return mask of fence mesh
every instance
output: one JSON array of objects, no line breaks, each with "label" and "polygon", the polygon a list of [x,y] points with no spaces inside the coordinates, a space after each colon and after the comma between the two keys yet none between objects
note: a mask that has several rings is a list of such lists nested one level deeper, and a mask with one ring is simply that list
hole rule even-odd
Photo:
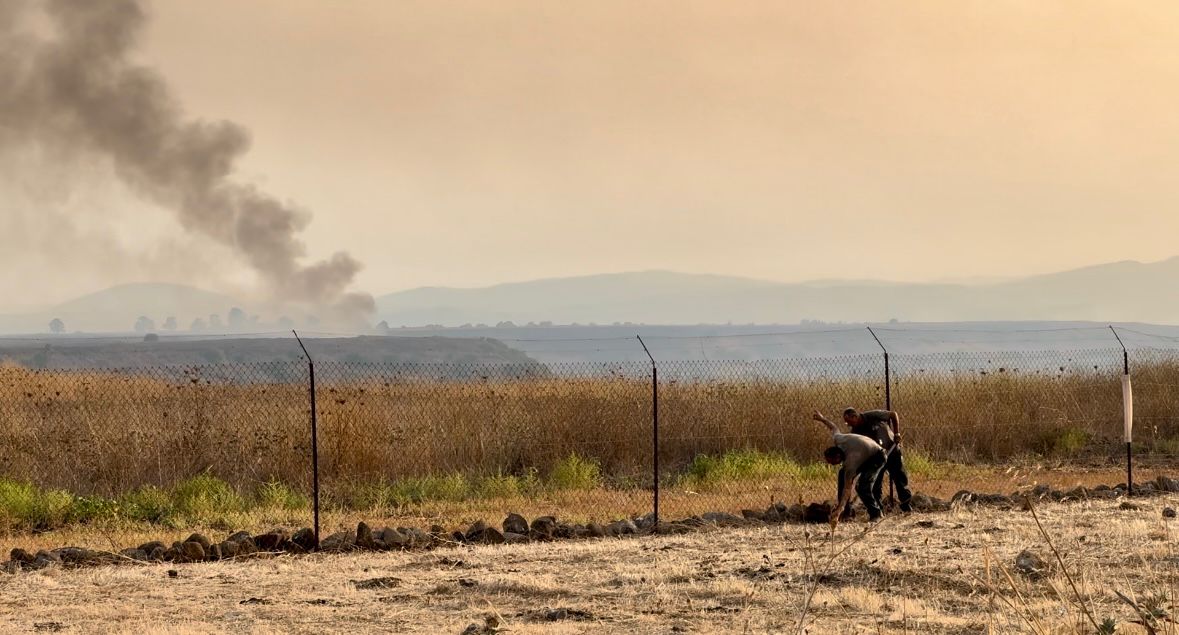
[{"label": "fence mesh", "polygon": [[306,492],[310,483],[307,366],[298,362],[87,370],[33,370],[0,366],[0,476],[82,494],[113,495],[144,486],[167,488],[196,475],[208,474],[244,490],[276,479]]},{"label": "fence mesh", "polygon": [[[887,374],[882,353],[791,359],[658,361],[655,382],[650,361],[498,364],[421,364],[324,361],[315,364],[321,494],[325,510],[443,524],[501,517],[509,512],[587,522],[640,517],[652,512],[655,475],[654,394],[657,387],[660,509],[663,519],[834,499],[836,470],[820,460],[830,434],[810,417],[817,408],[837,422],[844,407],[870,410],[889,406],[900,414],[907,468],[915,491],[947,498],[959,489],[1002,493],[1041,484],[1062,488],[1124,481],[1121,378],[1124,369],[1122,349],[891,354]],[[246,497],[275,482],[307,498],[312,491],[309,375],[306,361],[178,367],[34,370],[0,366],[0,477],[84,495],[116,496],[148,485],[165,490],[198,476],[215,477]],[[1129,354],[1135,397],[1137,482],[1168,472],[1179,456],[1179,350],[1136,347]]]}]

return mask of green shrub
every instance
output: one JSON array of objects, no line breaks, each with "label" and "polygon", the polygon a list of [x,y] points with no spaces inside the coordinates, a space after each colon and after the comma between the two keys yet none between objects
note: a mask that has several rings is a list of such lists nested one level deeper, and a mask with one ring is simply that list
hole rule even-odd
[{"label": "green shrub", "polygon": [[911,477],[930,479],[942,478],[948,472],[948,466],[932,459],[925,453],[917,451],[910,452],[906,451],[903,455],[903,462],[907,474]]},{"label": "green shrub", "polygon": [[680,485],[687,487],[703,488],[736,481],[750,481],[783,478],[799,481],[821,480],[831,478],[831,469],[824,464],[816,463],[801,465],[786,455],[762,452],[754,449],[730,450],[720,456],[700,454],[695,457],[679,480]]},{"label": "green shrub", "polygon": [[255,494],[255,502],[259,507],[292,511],[302,510],[308,508],[310,504],[309,498],[282,483],[272,480],[259,487]]},{"label": "green shrub", "polygon": [[536,468],[531,468],[523,476],[498,474],[480,479],[475,488],[478,495],[483,498],[509,498],[533,495],[539,488],[539,482]]},{"label": "green shrub", "polygon": [[75,498],[72,494],[61,490],[53,490],[43,491],[28,483],[21,483],[6,479],[0,479],[0,526],[38,530],[51,529],[62,526],[69,521]]},{"label": "green shrub", "polygon": [[81,496],[73,499],[69,515],[69,521],[83,523],[110,521],[118,519],[121,514],[120,505],[118,501],[100,496]]},{"label": "green shrub", "polygon": [[1077,453],[1089,445],[1092,436],[1089,432],[1073,427],[1062,427],[1044,433],[1036,440],[1035,449],[1039,454],[1046,456],[1065,456]]},{"label": "green shrub", "polygon": [[144,486],[127,493],[120,497],[119,509],[123,517],[132,520],[153,523],[168,523],[176,513],[176,508],[169,493],[155,486]]},{"label": "green shrub", "polygon": [[404,479],[396,482],[391,489],[393,499],[399,502],[420,502],[437,501],[460,502],[473,497],[471,484],[465,475],[458,473],[447,475],[431,475],[423,477]]},{"label": "green shrub", "polygon": [[601,483],[601,469],[599,464],[596,460],[583,458],[574,453],[568,457],[557,462],[550,471],[546,483],[549,488],[555,490],[587,490],[597,488]]},{"label": "green shrub", "polygon": [[27,526],[29,520],[34,514],[38,493],[32,485],[17,482],[6,479],[0,479],[0,525],[10,527]]},{"label": "green shrub", "polygon": [[172,496],[176,511],[189,518],[196,520],[204,520],[242,511],[245,507],[245,503],[241,496],[226,482],[208,474],[202,474],[178,483],[173,489]]},{"label": "green shrub", "polygon": [[366,482],[349,486],[342,500],[337,501],[347,508],[355,510],[388,510],[395,509],[399,504],[392,484],[383,479],[375,482]]}]

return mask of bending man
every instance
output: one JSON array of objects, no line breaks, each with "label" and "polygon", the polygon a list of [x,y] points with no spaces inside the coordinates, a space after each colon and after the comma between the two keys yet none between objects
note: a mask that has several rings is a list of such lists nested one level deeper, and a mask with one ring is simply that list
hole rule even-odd
[{"label": "bending man", "polygon": [[831,465],[842,465],[840,472],[839,499],[831,511],[830,520],[834,527],[837,523],[841,512],[850,502],[853,488],[868,512],[870,522],[881,519],[881,508],[878,494],[874,493],[874,484],[885,464],[885,451],[877,442],[863,435],[841,433],[835,424],[816,411],[812,417],[826,426],[832,434],[834,445],[824,450],[824,458]]},{"label": "bending man", "polygon": [[869,437],[881,445],[886,451],[886,466],[877,477],[873,490],[877,500],[882,500],[883,475],[886,471],[896,488],[901,512],[910,512],[912,494],[908,487],[908,478],[903,463],[903,459],[900,445],[899,418],[896,412],[885,410],[873,410],[861,413],[853,408],[848,408],[843,413],[843,419],[848,425],[853,433]]}]

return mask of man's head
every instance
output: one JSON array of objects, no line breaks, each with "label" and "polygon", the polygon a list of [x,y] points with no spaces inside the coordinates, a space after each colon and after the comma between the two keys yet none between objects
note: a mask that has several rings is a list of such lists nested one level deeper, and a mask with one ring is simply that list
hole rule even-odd
[{"label": "man's head", "polygon": [[842,464],[845,459],[845,454],[843,450],[836,446],[830,446],[824,452],[824,458],[826,462],[832,465],[837,465]]},{"label": "man's head", "polygon": [[859,425],[862,419],[860,413],[854,408],[849,407],[843,411],[842,416],[844,422],[850,426],[854,426]]}]

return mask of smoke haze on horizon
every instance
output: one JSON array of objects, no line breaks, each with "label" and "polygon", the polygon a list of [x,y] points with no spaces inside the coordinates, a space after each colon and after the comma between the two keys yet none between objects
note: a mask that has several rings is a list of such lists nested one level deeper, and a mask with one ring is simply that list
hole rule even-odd
[{"label": "smoke haze on horizon", "polygon": [[[153,67],[166,82],[181,125],[203,118],[241,122],[254,141],[247,154],[241,127],[203,129],[221,160],[202,165],[201,175],[232,180],[247,201],[263,189],[301,203],[266,198],[283,212],[272,218],[294,242],[267,243],[253,264],[227,245],[222,222],[209,227],[159,208],[183,208],[172,194],[145,190],[140,180],[175,165],[136,137],[85,141],[88,147],[126,141],[122,185],[107,182],[114,168],[62,161],[54,147],[15,147],[4,121],[20,115],[0,86],[0,204],[5,206],[0,245],[0,293],[28,304],[60,300],[110,284],[136,280],[173,280],[221,290],[265,286],[268,277],[242,273],[253,267],[290,273],[305,241],[308,261],[329,263],[328,288],[383,292],[422,285],[467,286],[597,272],[654,269],[718,273],[786,281],[825,278],[927,280],[950,277],[1018,276],[1122,259],[1153,261],[1179,254],[1179,183],[1172,177],[1179,158],[1179,102],[1179,5],[1158,1],[1120,5],[1098,2],[863,2],[852,8],[796,2],[607,2],[557,7],[548,2],[353,2],[329,5],[311,0],[157,2],[85,61]],[[5,16],[40,2],[0,0],[0,64],[26,64]],[[331,258],[344,248],[367,267]],[[136,6],[54,1],[50,6]],[[302,209],[315,210],[315,222],[307,226]]]}]

